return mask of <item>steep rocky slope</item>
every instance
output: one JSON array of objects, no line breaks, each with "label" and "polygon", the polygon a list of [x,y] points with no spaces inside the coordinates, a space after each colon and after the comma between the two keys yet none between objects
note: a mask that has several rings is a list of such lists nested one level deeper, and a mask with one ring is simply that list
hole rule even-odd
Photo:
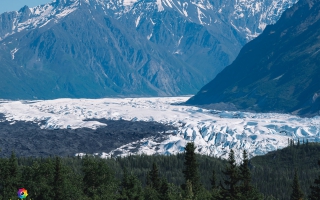
[{"label": "steep rocky slope", "polygon": [[23,99],[39,98],[43,99],[63,97],[88,97],[92,98],[108,96],[159,96],[189,94],[196,92],[226,66],[232,62],[244,44],[262,32],[266,25],[276,22],[282,12],[297,0],[241,1],[230,1],[226,2],[216,1],[133,1],[77,0],[57,0],[49,4],[38,6],[34,8],[23,7],[20,11],[0,14],[0,47],[1,75],[0,98]]},{"label": "steep rocky slope", "polygon": [[206,105],[210,107],[221,104],[221,102],[231,104],[237,109],[252,110],[266,112],[287,112],[301,115],[310,116],[319,114],[320,106],[320,42],[319,38],[320,30],[320,2],[313,0],[302,0],[284,13],[279,21],[274,25],[267,26],[264,32],[258,37],[244,46],[236,60],[222,71],[215,79],[201,89],[199,93],[186,102],[190,104]]}]

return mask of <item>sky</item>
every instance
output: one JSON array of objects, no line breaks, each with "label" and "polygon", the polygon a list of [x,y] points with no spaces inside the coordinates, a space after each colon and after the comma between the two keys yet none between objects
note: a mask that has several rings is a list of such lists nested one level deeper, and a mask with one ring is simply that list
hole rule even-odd
[{"label": "sky", "polygon": [[30,7],[35,7],[35,6],[47,3],[52,1],[54,0],[0,0],[0,13],[2,13],[8,11],[17,11],[25,5],[28,5]]}]

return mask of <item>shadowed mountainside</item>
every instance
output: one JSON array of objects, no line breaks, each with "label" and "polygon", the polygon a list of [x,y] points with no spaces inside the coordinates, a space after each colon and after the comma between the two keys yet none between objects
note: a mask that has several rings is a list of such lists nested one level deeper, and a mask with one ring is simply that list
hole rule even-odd
[{"label": "shadowed mountainside", "polygon": [[187,104],[198,105],[214,108],[217,104],[220,108],[224,103],[226,108],[245,110],[252,110],[260,112],[280,112],[291,113],[306,116],[313,116],[319,114],[320,106],[320,86],[319,82],[320,78],[320,12],[320,2],[313,0],[302,0],[284,13],[278,22],[274,25],[267,26],[263,33],[255,39],[244,46],[240,53],[234,62],[218,74],[216,78],[206,85],[193,97],[187,101]]}]

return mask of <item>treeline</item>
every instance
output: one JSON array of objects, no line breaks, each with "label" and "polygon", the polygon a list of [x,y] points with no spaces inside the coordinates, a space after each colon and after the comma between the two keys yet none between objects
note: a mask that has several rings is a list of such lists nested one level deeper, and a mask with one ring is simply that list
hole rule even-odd
[{"label": "treeline", "polygon": [[63,158],[58,157],[44,158],[16,158],[14,154],[9,158],[0,158],[0,199],[17,199],[17,192],[20,187],[29,190],[27,199],[42,200],[77,199],[81,200],[90,199],[142,200],[199,199],[217,200],[228,199],[262,199],[286,199],[313,199],[320,199],[320,184],[318,160],[320,156],[320,145],[312,143],[308,144],[290,145],[290,147],[248,160],[247,153],[243,152],[241,165],[236,164],[233,150],[229,155],[228,161],[195,154],[196,147],[191,142],[186,146],[185,153],[173,156],[129,156],[125,158],[103,159],[88,156],[81,158],[77,157]]},{"label": "treeline", "polygon": [[281,200],[288,200],[292,190],[292,184],[296,169],[298,174],[301,189],[305,195],[305,199],[311,192],[310,186],[314,183],[315,178],[320,174],[320,168],[317,161],[320,159],[320,143],[302,143],[297,142],[293,145],[292,143],[286,148],[272,152],[262,156],[256,156],[250,160],[250,167],[252,174],[252,180],[262,194],[271,194],[275,197]]}]

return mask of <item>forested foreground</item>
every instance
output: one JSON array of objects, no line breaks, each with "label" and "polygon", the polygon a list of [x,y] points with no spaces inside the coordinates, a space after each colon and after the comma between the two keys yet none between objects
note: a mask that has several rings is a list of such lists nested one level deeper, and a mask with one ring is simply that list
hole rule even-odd
[{"label": "forested foreground", "polygon": [[320,145],[316,143],[291,145],[287,148],[248,160],[246,152],[243,152],[241,164],[236,164],[233,150],[229,155],[228,161],[195,154],[196,147],[192,143],[188,143],[184,154],[173,156],[131,156],[124,158],[103,159],[87,156],[82,158],[76,157],[62,158],[58,157],[44,158],[17,158],[14,154],[9,158],[0,158],[0,199],[17,199],[17,192],[20,187],[29,190],[27,199],[42,200],[67,200],[104,199],[127,200],[189,200],[216,199],[263,200],[282,199],[280,200],[320,199],[320,167],[318,163],[320,156]]}]

